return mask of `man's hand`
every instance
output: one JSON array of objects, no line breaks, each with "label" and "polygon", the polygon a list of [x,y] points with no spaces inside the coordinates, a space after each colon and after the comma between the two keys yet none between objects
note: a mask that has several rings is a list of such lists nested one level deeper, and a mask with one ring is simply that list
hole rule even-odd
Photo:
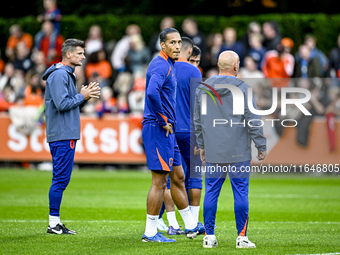
[{"label": "man's hand", "polygon": [[194,148],[194,155],[196,155],[200,154],[200,150],[196,145]]},{"label": "man's hand", "polygon": [[173,134],[172,124],[171,123],[167,123],[165,127],[164,125],[163,128],[167,131],[166,136],[167,138],[169,133],[172,134]]},{"label": "man's hand", "polygon": [[203,165],[204,162],[205,164],[205,150],[203,149],[199,149],[200,151],[200,157]]},{"label": "man's hand", "polygon": [[260,161],[264,160],[267,154],[267,152],[265,151],[259,151],[258,149],[258,154],[257,159]]},{"label": "man's hand", "polygon": [[80,92],[80,94],[82,94],[84,96],[85,100],[89,100],[91,98],[99,98],[99,97],[101,94],[100,90],[99,83],[95,82],[90,82],[88,86],[86,86],[82,85]]}]

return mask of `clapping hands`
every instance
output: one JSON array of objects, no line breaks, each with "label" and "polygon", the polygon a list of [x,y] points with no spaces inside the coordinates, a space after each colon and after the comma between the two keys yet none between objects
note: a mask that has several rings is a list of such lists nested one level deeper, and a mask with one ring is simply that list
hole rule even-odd
[{"label": "clapping hands", "polygon": [[89,100],[91,98],[99,98],[99,97],[101,94],[100,90],[99,83],[95,82],[90,82],[88,86],[82,85],[80,92],[80,94],[82,94],[84,96],[85,100]]}]

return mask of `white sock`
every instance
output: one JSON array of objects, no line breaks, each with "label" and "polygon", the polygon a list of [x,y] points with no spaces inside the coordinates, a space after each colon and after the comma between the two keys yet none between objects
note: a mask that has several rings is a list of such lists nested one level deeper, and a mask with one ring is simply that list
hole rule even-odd
[{"label": "white sock", "polygon": [[157,223],[159,216],[160,215],[148,215],[147,213],[147,216],[145,232],[144,234],[148,237],[152,237],[156,235],[157,233]]},{"label": "white sock", "polygon": [[171,225],[174,229],[178,229],[179,227],[179,225],[177,221],[175,211],[171,211],[173,212],[167,212],[166,215],[167,213],[167,217],[169,224],[169,228]]},{"label": "white sock", "polygon": [[199,216],[200,206],[190,206],[190,210],[193,216],[194,220],[198,222],[199,220]]},{"label": "white sock", "polygon": [[57,227],[55,226],[59,223],[61,223],[60,220],[60,216],[55,216],[49,215],[49,226],[52,228]]},{"label": "white sock", "polygon": [[194,229],[197,225],[197,221],[195,221],[191,213],[189,205],[187,208],[180,210],[179,211],[184,222],[186,230],[187,229]]}]

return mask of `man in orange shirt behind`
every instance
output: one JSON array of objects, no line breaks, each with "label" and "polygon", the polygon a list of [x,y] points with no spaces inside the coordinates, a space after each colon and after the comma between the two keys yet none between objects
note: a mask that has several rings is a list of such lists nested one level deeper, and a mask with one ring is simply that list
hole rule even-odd
[{"label": "man in orange shirt behind", "polygon": [[20,42],[24,42],[29,50],[31,50],[33,45],[33,39],[32,35],[23,32],[20,26],[16,24],[12,25],[9,30],[10,36],[7,42],[6,51],[5,53],[9,60],[13,61],[15,58],[15,51],[16,45]]},{"label": "man in orange shirt behind", "polygon": [[293,56],[290,52],[290,50],[294,45],[293,41],[289,38],[283,38],[278,46],[276,50],[271,50],[266,53],[263,60],[261,64],[261,68],[265,77],[268,78],[276,78],[271,80],[272,82],[272,86],[280,88],[289,86],[289,79],[293,74],[295,61]]},{"label": "man in orange shirt behind", "polygon": [[61,50],[64,39],[61,35],[58,35],[57,39],[56,40],[55,48],[51,49],[50,46],[50,39],[54,29],[53,23],[50,21],[45,21],[42,25],[42,30],[44,34],[44,35],[39,44],[38,45],[38,50],[43,52],[45,56],[46,60],[46,64],[49,66],[53,64],[57,63],[61,61]]},{"label": "man in orange shirt behind", "polygon": [[24,100],[24,104],[27,105],[40,107],[44,102],[43,93],[42,89],[39,83],[41,80],[39,76],[36,72],[30,72],[27,74],[28,78],[28,83],[24,91],[25,98]]},{"label": "man in orange shirt behind", "polygon": [[111,86],[111,82],[112,68],[110,63],[106,59],[105,51],[102,49],[100,50],[92,53],[89,57],[89,61],[86,66],[85,69],[86,76],[88,80],[92,80],[98,82],[100,85],[100,87]]}]

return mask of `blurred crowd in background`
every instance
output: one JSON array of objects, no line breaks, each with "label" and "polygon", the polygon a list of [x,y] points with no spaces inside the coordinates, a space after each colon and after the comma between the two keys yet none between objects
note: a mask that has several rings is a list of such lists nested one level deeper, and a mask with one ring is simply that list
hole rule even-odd
[{"label": "blurred crowd in background", "polygon": [[[82,110],[83,114],[100,118],[105,114],[131,114],[142,115],[144,106],[145,74],[149,63],[154,56],[158,55],[160,50],[159,32],[168,27],[174,27],[181,31],[181,35],[189,37],[201,51],[199,68],[204,78],[208,78],[218,73],[217,60],[220,53],[225,50],[234,50],[240,57],[240,71],[238,77],[245,80],[253,89],[259,109],[270,109],[272,99],[272,87],[277,87],[279,92],[282,87],[302,87],[311,91],[312,97],[305,107],[311,111],[313,116],[303,116],[295,111],[291,111],[289,117],[297,119],[301,118],[302,125],[306,125],[307,129],[314,116],[324,116],[330,121],[340,115],[340,84],[338,80],[340,76],[340,33],[330,52],[322,52],[317,46],[317,38],[312,34],[307,34],[302,45],[294,45],[294,41],[287,36],[281,36],[279,23],[272,21],[268,21],[262,24],[254,22],[250,23],[246,34],[237,34],[237,27],[227,27],[219,33],[203,34],[194,19],[189,17],[185,19],[182,24],[175,24],[173,17],[164,17],[160,24],[159,31],[154,31],[154,35],[148,43],[144,41],[140,27],[136,24],[132,24],[127,27],[125,36],[114,41],[105,42],[102,37],[100,26],[94,25],[89,28],[88,35],[85,39],[86,45],[86,60],[82,67],[77,67],[75,73],[77,77],[77,85],[88,84],[89,81],[98,81],[102,89],[101,98],[97,100],[91,99]],[[20,118],[27,116],[27,112],[22,111],[23,107],[30,109],[36,109],[32,115],[43,122],[44,93],[45,83],[41,78],[46,69],[51,65],[61,61],[61,47],[65,39],[60,32],[60,23],[62,16],[55,0],[44,0],[45,12],[37,17],[41,24],[41,30],[33,35],[29,34],[22,30],[20,26],[15,24],[10,27],[10,34],[5,52],[0,55],[0,112],[9,112],[13,122],[20,122]],[[26,121],[22,131],[28,134],[32,131]],[[307,138],[297,141],[302,145],[306,145],[308,141],[308,131]],[[277,109],[275,118],[282,117]],[[306,134],[306,129],[302,129],[302,134]],[[278,135],[282,132],[278,126]]]}]

